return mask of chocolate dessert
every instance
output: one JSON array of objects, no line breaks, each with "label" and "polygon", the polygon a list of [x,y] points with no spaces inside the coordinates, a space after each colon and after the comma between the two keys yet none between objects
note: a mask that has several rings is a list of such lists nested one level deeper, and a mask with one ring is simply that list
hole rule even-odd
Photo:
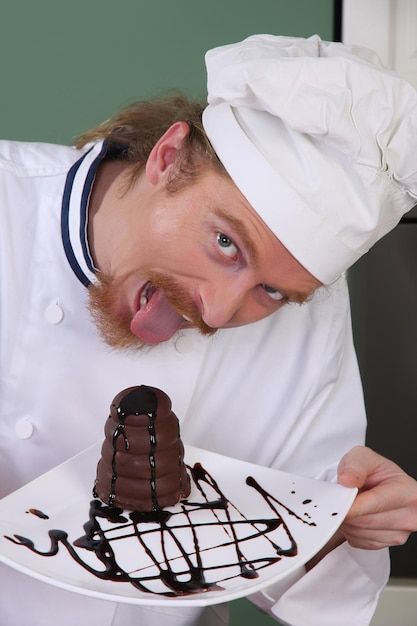
[{"label": "chocolate dessert", "polygon": [[106,504],[134,511],[152,511],[176,504],[179,500],[188,496],[190,492],[190,480],[184,462],[184,447],[180,437],[179,422],[172,410],[171,400],[164,392],[156,388],[143,385],[125,389],[115,396],[110,408],[110,414],[105,425],[105,439],[101,450],[102,455],[97,467],[97,476],[94,487],[94,496],[99,498]]}]

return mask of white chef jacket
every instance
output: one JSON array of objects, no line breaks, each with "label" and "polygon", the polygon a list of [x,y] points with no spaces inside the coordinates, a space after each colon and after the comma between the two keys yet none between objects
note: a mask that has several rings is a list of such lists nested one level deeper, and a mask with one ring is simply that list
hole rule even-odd
[{"label": "white chef jacket", "polygon": [[[310,477],[334,480],[338,461],[347,450],[364,440],[365,418],[362,394],[352,341],[347,290],[344,278],[330,287],[319,290],[308,304],[286,306],[270,318],[246,327],[220,331],[212,337],[203,337],[193,330],[180,331],[173,339],[148,351],[135,354],[111,350],[100,339],[86,309],[87,286],[95,277],[86,239],[88,200],[96,168],[106,147],[100,142],[80,151],[70,147],[2,141],[0,145],[0,497],[12,491],[102,438],[111,399],[123,388],[141,383],[159,387],[168,392],[180,422],[184,442],[234,457]],[[277,585],[252,599],[287,625],[353,626],[368,624],[388,574],[387,551],[359,551],[344,544],[283,592]],[[124,607],[60,590],[1,565],[0,623],[4,626],[71,626],[77,623],[107,626]],[[138,622],[138,607],[129,607],[132,618],[123,618],[124,626]],[[176,624],[195,623],[177,619]]]}]

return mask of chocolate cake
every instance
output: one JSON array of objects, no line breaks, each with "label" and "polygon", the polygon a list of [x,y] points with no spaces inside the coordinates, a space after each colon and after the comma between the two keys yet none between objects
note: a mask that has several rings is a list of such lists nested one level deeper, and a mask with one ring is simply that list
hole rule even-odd
[{"label": "chocolate cake", "polygon": [[151,511],[176,504],[182,498],[186,498],[190,492],[190,480],[184,462],[184,447],[180,437],[179,422],[172,410],[171,400],[164,392],[156,388],[143,385],[125,389],[116,395],[110,407],[110,414],[105,425],[105,437],[97,470],[97,475],[94,487],[94,496],[100,498],[105,504],[131,510],[142,511]]}]

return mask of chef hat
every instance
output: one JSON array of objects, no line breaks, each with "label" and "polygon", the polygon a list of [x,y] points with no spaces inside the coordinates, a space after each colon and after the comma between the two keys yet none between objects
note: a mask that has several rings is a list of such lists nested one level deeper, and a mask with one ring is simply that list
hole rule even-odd
[{"label": "chef hat", "polygon": [[326,285],[334,280],[398,223],[402,215],[417,203],[417,92],[410,84],[382,66],[375,54],[367,49],[323,41],[317,36],[305,39],[256,34],[239,43],[212,49],[206,55],[208,78],[208,105],[203,115],[203,124],[208,137],[221,161],[239,189],[275,235],[309,272]]}]

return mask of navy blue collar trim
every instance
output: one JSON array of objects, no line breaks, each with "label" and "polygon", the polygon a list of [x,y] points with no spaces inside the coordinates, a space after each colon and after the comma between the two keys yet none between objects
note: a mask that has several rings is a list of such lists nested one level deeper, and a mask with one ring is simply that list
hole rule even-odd
[{"label": "navy blue collar trim", "polygon": [[[78,235],[82,251],[83,259],[77,259],[71,239],[70,222],[70,214],[71,196],[76,175],[84,161],[90,154],[93,150],[97,151],[97,146],[94,146],[83,155],[78,161],[74,163],[68,173],[64,189],[61,218],[61,235],[66,256],[71,267],[77,277],[86,288],[91,284],[91,279],[87,276],[87,272],[96,273],[91,257],[89,253],[86,232],[88,212],[88,203],[91,190],[98,166],[107,151],[107,142],[103,142],[100,152],[95,156],[88,169],[83,186],[79,208],[79,230]],[[80,262],[85,263],[85,269],[81,268]]]}]

